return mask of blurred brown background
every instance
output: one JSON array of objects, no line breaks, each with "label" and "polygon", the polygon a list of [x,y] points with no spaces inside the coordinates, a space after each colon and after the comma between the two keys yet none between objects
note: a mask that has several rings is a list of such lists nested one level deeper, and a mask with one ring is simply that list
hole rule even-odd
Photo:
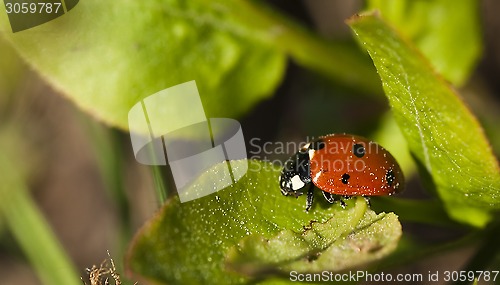
[{"label": "blurred brown background", "polygon": [[[157,209],[149,168],[135,162],[127,134],[114,130],[110,131],[79,110],[27,66],[23,65],[12,87],[8,110],[1,110],[15,115],[22,123],[27,140],[43,155],[33,158],[37,165],[36,176],[31,179],[31,189],[36,200],[65,249],[84,276],[84,269],[105,259],[107,250],[114,256],[120,256],[126,248],[126,241],[120,240],[119,208],[108,191],[99,170],[99,159],[88,134],[90,129],[94,128],[106,130],[119,141],[122,148],[117,151],[123,162],[126,181],[123,183],[128,197],[132,231],[137,230]],[[300,93],[311,85],[322,82],[306,71],[290,63],[285,79],[273,98],[258,105],[248,117],[241,119],[246,138],[259,137],[266,141],[273,141],[280,135],[287,137],[287,133],[295,133],[289,128],[302,128],[307,134],[307,120],[314,120],[311,113],[292,112],[305,106]],[[500,2],[492,0],[480,1],[483,23],[485,49],[483,57],[472,79],[461,91],[467,102],[479,117],[482,110],[500,115],[500,111],[483,102],[500,101],[500,18],[497,14],[500,9]],[[323,1],[311,0],[297,1],[275,0],[270,2],[275,8],[295,18],[327,38],[350,38],[351,34],[343,20],[362,9],[362,1]],[[27,262],[10,234],[6,232],[0,233],[0,285],[41,284]],[[409,267],[399,268],[397,272],[406,273],[445,269],[457,269],[466,262],[469,250],[464,250],[429,259]],[[272,118],[278,114],[284,114],[287,125],[281,125]],[[470,90],[488,100],[480,100],[468,96]],[[275,127],[262,129],[260,122],[268,122]],[[429,239],[440,238],[429,228]],[[490,137],[494,144],[500,142],[500,138]],[[276,134],[275,128],[282,129],[280,134]],[[386,108],[383,104],[375,108]],[[411,229],[413,225],[404,225]]]}]

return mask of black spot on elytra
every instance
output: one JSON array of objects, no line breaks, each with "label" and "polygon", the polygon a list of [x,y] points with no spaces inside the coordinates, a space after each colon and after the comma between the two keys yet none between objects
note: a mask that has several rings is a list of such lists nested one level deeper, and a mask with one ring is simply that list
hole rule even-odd
[{"label": "black spot on elytra", "polygon": [[387,171],[386,176],[386,180],[388,185],[391,186],[392,186],[393,183],[395,179],[395,177],[392,169],[391,169]]},{"label": "black spot on elytra", "polygon": [[366,152],[365,147],[361,144],[354,144],[353,147],[353,151],[354,155],[360,158],[364,156]]},{"label": "black spot on elytra", "polygon": [[348,184],[348,179],[349,181],[350,175],[346,173],[342,175],[342,180],[341,180],[343,184]]},{"label": "black spot on elytra", "polygon": [[319,150],[324,148],[326,144],[325,143],[322,139],[318,139],[318,140],[311,142],[311,143],[309,147],[311,149],[315,150]]}]

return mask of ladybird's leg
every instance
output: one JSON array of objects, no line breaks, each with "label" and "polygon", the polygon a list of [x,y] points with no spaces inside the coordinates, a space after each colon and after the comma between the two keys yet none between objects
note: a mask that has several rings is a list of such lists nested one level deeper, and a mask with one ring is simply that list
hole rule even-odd
[{"label": "ladybird's leg", "polygon": [[338,199],[337,195],[335,195],[325,191],[321,191],[323,192],[323,195],[327,202],[329,202],[331,204],[335,203]]},{"label": "ladybird's leg", "polygon": [[314,184],[312,183],[310,183],[309,188],[307,192],[306,207],[305,211],[308,212],[309,210],[312,206],[314,198]]},{"label": "ladybird's leg", "polygon": [[282,188],[280,188],[282,195],[287,196],[289,195],[289,193],[286,189]]},{"label": "ladybird's leg", "polygon": [[371,206],[371,202],[368,196],[363,196],[363,198],[364,198],[366,202],[369,207]]},{"label": "ladybird's leg", "polygon": [[342,195],[344,196],[336,196],[342,208],[345,208],[347,206],[344,200],[350,199],[353,196]]}]

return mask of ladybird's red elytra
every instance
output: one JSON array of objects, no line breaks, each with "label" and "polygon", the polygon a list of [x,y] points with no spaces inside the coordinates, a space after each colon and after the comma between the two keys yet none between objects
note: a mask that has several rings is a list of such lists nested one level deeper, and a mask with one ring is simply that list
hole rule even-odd
[{"label": "ladybird's red elytra", "polygon": [[321,137],[307,144],[295,154],[286,161],[280,177],[280,187],[283,195],[293,195],[297,197],[303,194],[303,189],[307,188],[306,212],[312,206],[314,185],[321,190],[326,200],[331,203],[340,200],[343,205],[341,197],[362,196],[373,196],[390,195],[400,192],[404,187],[404,176],[395,158],[386,150],[375,142],[359,136],[346,134],[334,134]]}]

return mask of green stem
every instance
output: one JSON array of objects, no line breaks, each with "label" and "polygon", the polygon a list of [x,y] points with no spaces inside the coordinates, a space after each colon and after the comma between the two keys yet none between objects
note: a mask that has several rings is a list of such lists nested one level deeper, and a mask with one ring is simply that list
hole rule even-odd
[{"label": "green stem", "polygon": [[481,238],[482,231],[473,231],[456,240],[437,244],[429,244],[418,242],[406,235],[403,235],[403,237],[399,243],[398,248],[393,254],[376,264],[372,269],[377,270],[381,270],[385,268],[393,268],[396,266],[402,266],[406,264],[411,264],[419,260],[432,257],[434,255],[436,255],[472,244]]},{"label": "green stem", "polygon": [[[120,233],[118,240],[113,249],[110,249],[110,254],[114,261],[119,272],[124,272],[123,261],[128,244],[132,238],[133,232],[131,221],[132,218],[129,199],[126,194],[126,187],[124,183],[125,176],[123,166],[125,162],[123,160],[122,133],[116,130],[110,129],[103,125],[83,115],[79,117],[80,122],[84,127],[94,150],[99,168],[101,174],[107,191],[109,195],[118,209]],[[134,284],[126,280],[121,280],[125,284]]]},{"label": "green stem", "polygon": [[[128,242],[132,237],[130,205],[125,191],[123,163],[122,157],[123,155],[119,132],[108,128],[83,115],[79,117],[81,123],[84,127],[94,150],[101,175],[104,181],[105,187],[108,193],[118,208],[121,226],[121,233],[122,240]],[[126,243],[119,247],[124,248]]]},{"label": "green stem", "polygon": [[[55,284],[76,285],[81,285],[81,280],[69,258],[53,233],[50,227],[40,211],[28,193],[28,189],[22,174],[23,170],[21,165],[14,160],[9,160],[7,157],[19,159],[15,155],[7,154],[6,150],[10,152],[15,151],[15,144],[10,144],[10,148],[0,148],[5,153],[0,159],[0,173],[2,173],[2,183],[0,183],[0,212],[5,220],[8,227],[24,252],[44,284],[51,285]],[[0,139],[4,140],[5,136]]]},{"label": "green stem", "polygon": [[[108,191],[118,206],[122,225],[122,239],[128,243],[132,235],[132,231],[130,223],[130,209],[128,200],[125,191],[123,171],[122,166],[123,162],[121,158],[122,154],[122,148],[118,131],[109,130],[103,126],[85,117],[81,117],[81,122],[86,127],[87,132],[90,136],[100,169]],[[153,176],[154,186],[158,202],[160,206],[166,201],[167,195],[167,189],[162,175],[160,166],[153,165],[151,168]],[[155,160],[154,150],[148,147],[151,159]]]},{"label": "green stem", "polygon": [[440,202],[436,200],[418,200],[389,197],[388,198],[382,197],[375,197],[371,199],[371,207],[375,212],[388,211],[393,212],[397,214],[401,220],[432,225],[450,227],[460,227],[464,226],[452,220],[451,220]]},{"label": "green stem", "polygon": [[151,168],[152,168],[152,172],[153,176],[154,186],[159,204],[160,206],[164,204],[167,198],[167,192],[168,194],[167,188],[165,184],[163,175],[162,174],[160,166],[153,165]]},{"label": "green stem", "polygon": [[300,65],[315,71],[351,89],[370,94],[382,94],[381,82],[372,63],[367,55],[362,53],[356,46],[352,45],[347,46],[338,42],[328,41],[306,29],[292,20],[282,15],[260,2],[244,0],[242,1],[231,1],[225,4],[231,7],[231,13],[236,14],[239,20],[260,31],[258,35],[260,40],[271,42],[284,52],[288,54]]}]

